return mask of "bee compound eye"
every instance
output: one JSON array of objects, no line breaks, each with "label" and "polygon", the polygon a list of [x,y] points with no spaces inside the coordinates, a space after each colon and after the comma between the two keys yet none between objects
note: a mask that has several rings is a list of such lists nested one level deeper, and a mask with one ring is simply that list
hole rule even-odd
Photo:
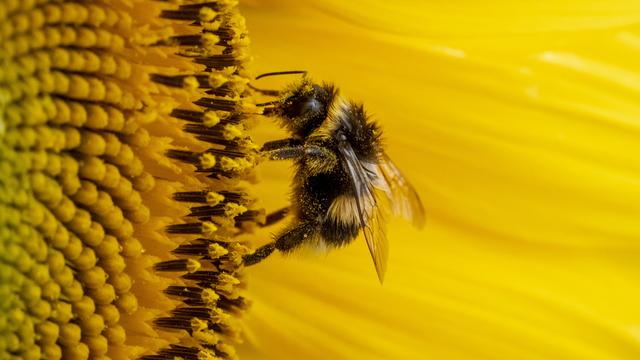
[{"label": "bee compound eye", "polygon": [[321,104],[318,100],[314,99],[310,99],[305,105],[305,108],[306,112],[314,112],[319,110],[321,106]]}]

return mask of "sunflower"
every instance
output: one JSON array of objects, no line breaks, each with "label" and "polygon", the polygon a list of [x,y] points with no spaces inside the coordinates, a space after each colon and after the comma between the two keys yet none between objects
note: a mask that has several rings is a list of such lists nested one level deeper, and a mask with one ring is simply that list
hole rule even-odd
[{"label": "sunflower", "polygon": [[[233,2],[120,0],[89,2],[3,0],[0,4],[0,358],[301,359],[634,359],[640,356],[640,290],[637,267],[640,205],[638,73],[635,60],[640,53],[640,6],[635,1],[442,2],[324,1],[306,4],[283,0]],[[388,224],[391,247],[387,277],[380,286],[363,241],[325,255],[273,255],[261,263],[244,269],[241,258],[252,248],[270,240],[277,228],[261,228],[266,213],[287,205],[290,167],[279,163],[257,163],[257,145],[284,135],[254,104],[258,98],[251,90],[252,74],[279,70],[307,70],[314,81],[333,80],[346,96],[361,101],[384,129],[387,151],[420,193],[428,214],[427,226],[421,232],[397,219]],[[268,79],[260,87],[282,87],[288,79]]]}]

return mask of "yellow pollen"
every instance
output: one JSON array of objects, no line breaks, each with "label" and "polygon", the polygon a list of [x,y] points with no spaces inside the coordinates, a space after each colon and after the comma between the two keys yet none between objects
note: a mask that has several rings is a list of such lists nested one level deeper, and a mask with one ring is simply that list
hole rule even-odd
[{"label": "yellow pollen", "polygon": [[224,156],[220,158],[220,165],[223,170],[228,171],[237,171],[241,170],[241,166],[238,162],[231,158]]},{"label": "yellow pollen", "polygon": [[220,27],[222,24],[222,22],[220,21],[213,21],[209,22],[206,22],[202,24],[203,28],[209,31],[217,31]]},{"label": "yellow pollen", "polygon": [[215,259],[225,255],[229,253],[229,251],[223,247],[218,244],[214,243],[213,243],[209,245],[208,252],[209,256],[213,259]]},{"label": "yellow pollen", "polygon": [[202,7],[199,12],[199,19],[204,22],[210,22],[214,20],[217,15],[217,13],[212,9],[208,7]]},{"label": "yellow pollen", "polygon": [[189,77],[184,78],[183,83],[184,88],[187,90],[191,91],[195,91],[199,87],[199,83],[196,77],[192,76],[187,76]]},{"label": "yellow pollen", "polygon": [[[258,107],[253,103],[246,102],[242,102],[241,105],[242,111],[249,113],[257,113],[258,111]],[[263,111],[263,109],[260,109],[260,111]]]},{"label": "yellow pollen", "polygon": [[214,290],[210,289],[204,289],[202,293],[202,297],[201,297],[204,302],[211,305],[216,304],[220,297]]},{"label": "yellow pollen", "polygon": [[221,202],[225,199],[223,195],[217,193],[212,191],[206,193],[206,201],[209,205],[214,206]]},{"label": "yellow pollen", "polygon": [[191,321],[191,326],[194,332],[195,331],[201,331],[206,330],[208,329],[208,325],[207,322],[201,319],[197,318],[193,318]]},{"label": "yellow pollen", "polygon": [[262,147],[261,146],[255,143],[249,138],[238,141],[240,145],[240,146],[248,151],[256,151],[260,149]]},{"label": "yellow pollen", "polygon": [[209,75],[208,82],[209,80],[209,85],[215,88],[219,87],[223,85],[228,82],[228,76],[218,73],[211,73],[213,74]]},{"label": "yellow pollen", "polygon": [[216,164],[216,159],[214,155],[209,153],[204,153],[200,158],[200,162],[203,169],[209,169],[213,168]]},{"label": "yellow pollen", "polygon": [[201,267],[201,265],[199,261],[192,259],[188,259],[187,266],[187,271],[191,273],[192,273],[199,270]]},{"label": "yellow pollen", "polygon": [[[201,341],[208,344],[215,344],[220,340],[220,336],[215,332],[211,330],[204,328],[205,329],[200,329],[193,332],[193,337],[197,340]],[[204,353],[208,353],[206,352],[201,352],[201,354]]]},{"label": "yellow pollen", "polygon": [[218,229],[218,228],[214,223],[209,221],[206,221],[202,223],[203,231],[202,229],[203,234],[204,234],[210,237],[214,235]]},{"label": "yellow pollen", "polygon": [[239,125],[227,124],[229,125],[225,125],[223,134],[225,139],[228,140],[232,140],[238,138],[240,138],[243,134],[243,128]]},{"label": "yellow pollen", "polygon": [[209,32],[202,35],[202,40],[206,47],[212,47],[217,45],[220,41],[220,37],[212,33],[209,33]]},{"label": "yellow pollen", "polygon": [[216,286],[216,290],[221,292],[230,299],[234,299],[238,297],[238,293],[237,290],[236,285],[240,284],[240,281],[236,278],[228,274],[224,273],[219,276],[219,282]]},{"label": "yellow pollen", "polygon": [[220,118],[216,112],[212,111],[207,111],[206,113],[205,111],[203,122],[204,126],[209,127],[213,127],[219,123],[220,122]]},{"label": "yellow pollen", "polygon": [[238,76],[234,76],[230,82],[229,83],[231,88],[233,92],[239,93],[242,89],[246,88],[250,81],[249,79],[242,77]]},{"label": "yellow pollen", "polygon": [[233,218],[249,210],[245,207],[241,205],[233,203],[227,203],[224,208],[225,210],[225,215],[230,218]]}]

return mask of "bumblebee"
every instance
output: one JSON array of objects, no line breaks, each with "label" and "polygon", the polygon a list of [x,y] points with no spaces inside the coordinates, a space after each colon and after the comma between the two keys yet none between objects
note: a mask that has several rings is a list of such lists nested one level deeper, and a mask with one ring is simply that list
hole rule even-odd
[{"label": "bumblebee", "polygon": [[268,257],[275,249],[287,254],[305,243],[321,247],[336,248],[350,244],[362,231],[372,257],[379,280],[383,281],[386,268],[388,245],[385,230],[385,216],[389,212],[412,221],[415,226],[422,227],[425,221],[424,209],[418,195],[383,149],[380,127],[370,119],[362,105],[343,99],[333,84],[315,84],[305,74],[301,80],[290,85],[277,100],[261,104],[264,108],[263,114],[275,116],[290,134],[289,138],[265,143],[260,151],[269,160],[293,160],[295,171],[292,187],[291,207],[287,210],[293,218],[292,222],[269,243],[244,256],[244,265],[253,265]]}]

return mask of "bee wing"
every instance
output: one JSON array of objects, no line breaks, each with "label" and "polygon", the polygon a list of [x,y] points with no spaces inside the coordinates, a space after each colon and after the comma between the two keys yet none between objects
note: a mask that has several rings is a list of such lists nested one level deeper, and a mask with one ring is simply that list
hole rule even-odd
[{"label": "bee wing", "polygon": [[388,188],[384,190],[390,202],[394,215],[402,217],[412,222],[414,226],[420,228],[424,226],[425,220],[425,213],[423,205],[417,193],[411,184],[405,178],[401,172],[385,152],[379,153],[379,167]]},{"label": "bee wing", "polygon": [[389,247],[388,240],[386,236],[386,231],[383,211],[383,207],[375,205],[368,223],[362,228],[366,242],[373,260],[380,283],[383,282],[386,271]]},{"label": "bee wing", "polygon": [[351,145],[347,142],[342,142],[337,146],[342,157],[342,164],[347,174],[355,196],[358,219],[375,266],[379,280],[382,284],[385,274],[388,255],[388,243],[385,232],[384,225],[384,217],[382,211],[382,207],[378,206],[376,193],[371,176],[376,176],[371,171],[365,168],[357,157]]}]

